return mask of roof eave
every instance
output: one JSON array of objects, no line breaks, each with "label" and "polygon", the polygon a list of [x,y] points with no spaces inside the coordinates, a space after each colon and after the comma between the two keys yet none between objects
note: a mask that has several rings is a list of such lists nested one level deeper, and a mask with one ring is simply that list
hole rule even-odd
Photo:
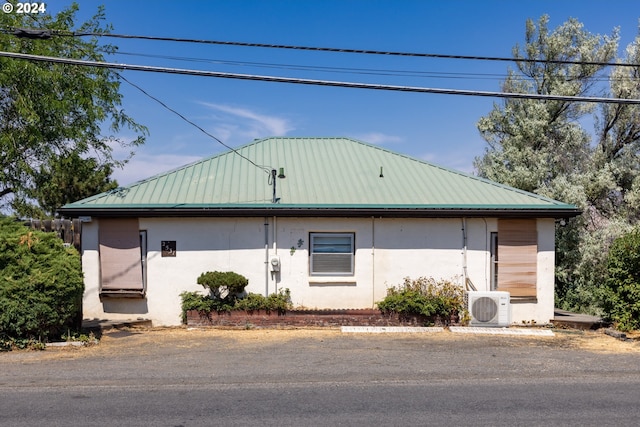
[{"label": "roof eave", "polygon": [[414,217],[431,218],[474,217],[529,218],[571,218],[581,214],[581,210],[569,205],[557,207],[540,207],[512,208],[498,207],[494,208],[480,207],[476,208],[468,207],[456,208],[452,207],[307,207],[272,205],[274,206],[246,207],[152,207],[72,207],[62,208],[57,211],[61,214],[70,217],[88,216],[103,217],[260,217],[269,216],[292,217]]}]

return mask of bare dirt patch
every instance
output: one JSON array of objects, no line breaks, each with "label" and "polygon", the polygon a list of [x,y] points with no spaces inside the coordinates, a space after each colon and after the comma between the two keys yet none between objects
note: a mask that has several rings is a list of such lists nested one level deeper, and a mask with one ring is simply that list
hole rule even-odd
[{"label": "bare dirt patch", "polygon": [[640,353],[640,332],[627,334],[628,340],[621,340],[605,334],[603,330],[593,331],[569,330],[564,329],[554,330],[556,336],[495,336],[453,333],[447,330],[441,332],[422,334],[398,333],[390,334],[344,333],[338,328],[257,329],[247,330],[233,329],[173,327],[175,328],[128,328],[109,331],[103,334],[98,344],[82,347],[51,347],[44,351],[28,351],[12,352],[16,361],[58,359],[70,359],[86,357],[101,357],[152,354],[158,348],[171,348],[175,350],[187,350],[209,345],[214,341],[220,350],[227,348],[258,348],[299,340],[323,342],[330,340],[346,339],[361,340],[418,339],[435,343],[446,342],[448,346],[459,342],[468,345],[489,345],[515,347],[544,347],[562,349],[572,349],[598,353]]}]

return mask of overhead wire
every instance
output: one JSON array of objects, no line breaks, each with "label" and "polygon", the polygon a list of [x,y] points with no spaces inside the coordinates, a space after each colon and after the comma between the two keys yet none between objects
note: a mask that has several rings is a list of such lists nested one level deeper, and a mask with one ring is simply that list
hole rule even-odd
[{"label": "overhead wire", "polygon": [[120,64],[105,62],[72,59],[19,53],[0,51],[0,57],[7,57],[35,61],[124,70],[208,77],[286,83],[332,87],[352,88],[407,92],[487,97],[522,99],[530,99],[558,101],[619,104],[640,104],[640,99],[632,99],[574,96],[546,95],[527,93],[514,93],[483,91],[451,89],[360,83],[281,77],[219,72],[199,70],[127,64]]},{"label": "overhead wire", "polygon": [[[166,41],[184,43],[214,44],[216,45],[281,49],[290,49],[295,50],[377,55],[432,58],[513,62],[586,65],[620,67],[640,67],[640,64],[617,62],[564,60],[483,56],[461,55],[412,52],[387,51],[379,50],[344,48],[320,47],[278,44],[255,43],[204,39],[120,34],[97,32],[77,32],[43,29],[29,29],[10,27],[4,27],[0,32],[7,34],[12,34],[18,37],[44,39],[56,36],[63,37],[109,37],[125,39],[134,39],[156,41]],[[386,70],[346,69],[350,72],[361,74],[411,76],[415,73],[421,74],[421,71],[403,71],[393,70],[388,75]],[[317,68],[321,70],[333,68],[331,67],[312,67],[292,65],[272,64],[265,64],[259,65],[254,62],[254,66],[305,70]],[[449,78],[457,78],[449,76],[457,74],[472,76],[472,73],[443,73]],[[338,67],[332,72],[340,72]],[[198,59],[190,58],[184,60],[200,60]],[[180,57],[173,57],[174,60]]]},{"label": "overhead wire", "polygon": [[132,39],[186,43],[210,44],[217,45],[245,47],[253,47],[273,49],[287,49],[292,50],[326,52],[394,56],[449,59],[513,62],[563,64],[571,64],[605,66],[636,67],[640,64],[614,63],[603,61],[585,61],[541,59],[488,56],[443,54],[431,53],[407,52],[363,49],[347,48],[319,47],[279,44],[273,44],[215,40],[172,37],[133,35],[109,33],[52,31],[52,36],[84,37],[84,36],[117,38],[124,39]]},{"label": "overhead wire", "polygon": [[268,168],[257,164],[253,161],[239,152],[234,148],[225,143],[214,135],[207,131],[199,125],[192,121],[182,114],[168,105],[158,98],[150,94],[144,89],[123,76],[121,73],[115,72],[118,76],[121,79],[138,90],[146,96],[177,116],[187,123],[193,126],[209,137],[213,139],[223,146],[250,163],[254,166],[262,170],[270,176],[270,172]]},{"label": "overhead wire", "polygon": [[506,78],[506,74],[488,73],[465,73],[438,71],[405,70],[393,69],[360,68],[344,67],[335,67],[308,65],[254,62],[248,61],[238,61],[222,59],[212,59],[189,57],[185,57],[170,55],[162,55],[143,53],[118,51],[115,55],[121,55],[134,57],[153,58],[189,62],[198,62],[210,64],[276,69],[287,70],[322,72],[363,75],[373,75],[407,77],[438,78],[461,79],[488,80],[496,80]]},{"label": "overhead wire", "polygon": [[269,169],[256,163],[247,157],[243,155],[237,150],[225,143],[217,137],[206,130],[176,110],[168,106],[165,102],[154,96],[138,85],[129,80],[120,73],[116,71],[112,71],[118,76],[118,78],[135,88],[143,94],[157,103],[187,123],[198,129],[207,136],[213,139],[226,148],[243,159],[247,161],[254,166],[264,171],[269,176],[268,180],[270,181],[272,175]]},{"label": "overhead wire", "polygon": [[[286,70],[322,72],[341,74],[372,75],[402,77],[434,78],[443,79],[472,80],[495,80],[499,81],[507,78],[509,75],[502,73],[480,73],[412,70],[370,68],[334,67],[310,65],[271,63],[244,61],[239,61],[224,59],[212,59],[193,57],[186,57],[171,55],[164,55],[134,52],[127,52],[119,51],[114,54],[119,55],[134,57],[163,59],[175,61],[192,62],[197,62],[209,64]],[[595,76],[594,81],[614,81],[632,80],[632,77],[616,77],[618,78],[605,77],[599,78]],[[533,78],[523,78],[521,75],[519,78],[529,81],[533,81]]]}]

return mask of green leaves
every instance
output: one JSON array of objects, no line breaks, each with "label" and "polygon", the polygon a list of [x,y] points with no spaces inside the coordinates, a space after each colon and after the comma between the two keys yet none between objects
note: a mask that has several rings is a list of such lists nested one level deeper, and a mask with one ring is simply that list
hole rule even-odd
[{"label": "green leaves", "polygon": [[611,246],[607,260],[607,278],[601,292],[605,313],[615,322],[620,330],[627,331],[640,328],[640,229],[637,228],[617,239]]},{"label": "green leaves", "polygon": [[[30,203],[39,196],[37,178],[42,169],[52,169],[55,162],[70,156],[103,160],[96,166],[98,175],[117,163],[112,157],[110,144],[119,143],[124,146],[143,144],[147,130],[127,116],[121,108],[120,82],[118,74],[108,69],[55,64],[8,58],[0,58],[0,171],[0,202],[10,200],[5,197],[12,195],[13,209],[22,214]],[[116,51],[114,46],[99,44],[97,39],[55,35],[48,39],[34,39],[18,38],[10,34],[0,34],[0,50],[58,57],[104,61],[104,56]],[[74,21],[78,6],[74,4],[55,16],[43,15],[0,14],[0,25],[4,28],[46,28],[65,33],[73,31],[108,32],[111,27],[104,24],[104,11],[102,7],[94,17],[79,25]],[[127,129],[138,135],[129,142],[102,135],[103,128],[116,135]],[[44,210],[50,214],[52,210],[48,205]]]},{"label": "green leaves", "polygon": [[65,248],[62,242],[55,234],[31,230],[11,219],[2,217],[0,221],[0,340],[9,339],[43,339],[59,337],[66,327],[70,326],[81,311],[81,303],[84,286],[79,254],[72,248]]},{"label": "green leaves", "polygon": [[250,293],[233,301],[202,295],[197,292],[184,292],[180,294],[181,299],[182,319],[183,323],[187,324],[187,311],[195,310],[203,314],[207,314],[213,312],[225,312],[235,310],[243,310],[249,312],[263,310],[267,312],[276,312],[280,314],[284,313],[292,308],[290,290],[286,288],[265,297],[259,294]]},{"label": "green leaves", "polygon": [[463,288],[449,281],[422,277],[414,280],[405,277],[404,283],[400,286],[388,288],[386,297],[376,304],[382,312],[404,315],[440,316],[446,318],[453,314],[461,314],[465,309]]},{"label": "green leaves", "polygon": [[[38,172],[34,174],[35,188],[30,193],[31,197],[38,201],[39,209],[33,209],[32,218],[42,215],[53,216],[57,208],[67,204],[117,187],[117,182],[111,180],[112,165],[105,163],[101,164],[94,158],[83,158],[76,153],[72,153],[67,156],[53,159],[50,164],[41,166]],[[30,206],[25,206],[21,210],[26,212]]]},{"label": "green leaves", "polygon": [[233,272],[221,272],[215,271],[203,273],[197,278],[197,283],[209,290],[214,298],[231,300],[236,298],[236,296],[244,292],[244,288],[248,285],[248,279],[240,274]]},{"label": "green leaves", "polygon": [[290,289],[282,289],[277,293],[272,293],[266,297],[260,294],[250,293],[236,301],[233,310],[243,310],[249,312],[263,310],[268,313],[272,312],[276,312],[280,314],[284,313],[292,308],[290,293]]}]

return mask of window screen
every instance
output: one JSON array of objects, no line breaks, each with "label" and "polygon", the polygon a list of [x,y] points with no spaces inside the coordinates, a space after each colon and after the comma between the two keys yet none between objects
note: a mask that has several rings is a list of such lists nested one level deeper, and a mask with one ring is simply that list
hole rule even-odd
[{"label": "window screen", "polygon": [[310,238],[311,243],[310,256],[310,270],[312,275],[353,275],[354,269],[354,233],[311,233]]}]

